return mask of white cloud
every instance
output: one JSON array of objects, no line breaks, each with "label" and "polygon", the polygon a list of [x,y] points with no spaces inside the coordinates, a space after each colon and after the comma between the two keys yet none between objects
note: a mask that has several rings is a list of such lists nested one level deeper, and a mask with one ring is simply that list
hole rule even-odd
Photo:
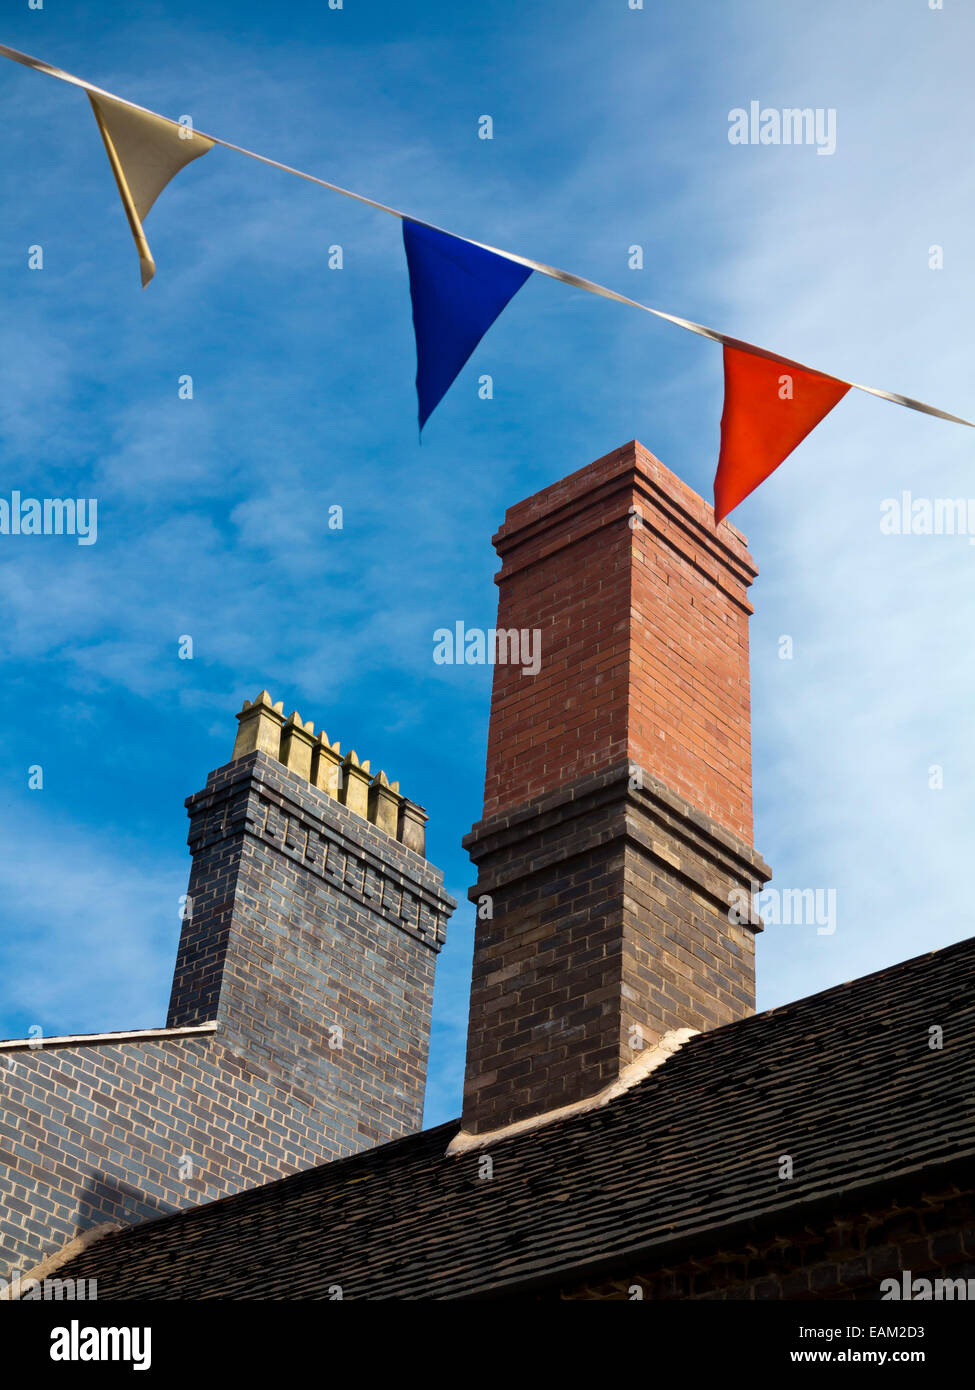
[{"label": "white cloud", "polygon": [[[24,72],[0,98],[4,125],[30,131],[29,155],[5,174],[11,245],[45,242],[49,279],[10,274],[0,354],[6,456],[53,494],[102,490],[98,547],[5,551],[0,576],[9,651],[20,673],[41,670],[67,711],[131,693],[148,703],[172,692],[175,637],[198,635],[198,665],[175,699],[226,729],[229,692],[274,679],[348,746],[327,705],[356,702],[380,680],[388,732],[406,721],[436,734],[453,724],[452,756],[474,785],[487,702],[483,675],[433,671],[428,637],[442,621],[494,619],[489,535],[504,507],[635,435],[704,493],[712,477],[722,396],[719,350],[641,315],[536,279],[524,289],[481,350],[500,378],[490,416],[472,413],[467,381],[451,393],[416,451],[408,299],[398,227],[380,215],[219,150],[181,174],[147,223],[160,275],[140,298],[133,246],[82,97]],[[704,32],[692,6],[592,14],[556,27],[534,14],[481,55],[451,41],[273,50],[251,63],[243,47],[183,19],[177,58],[146,64],[145,31],[112,30],[83,72],[163,111],[192,110],[200,125],[470,234],[594,276],[644,299],[834,370],[972,414],[967,309],[975,294],[967,248],[974,204],[966,182],[972,16],[961,7],[826,3],[811,13],[758,2],[712,9]],[[974,492],[970,433],[853,393],[738,514],[762,570],[751,634],[758,843],[783,886],[838,887],[839,930],[770,928],[759,946],[762,1001],[778,1003],[968,932],[959,866],[966,862],[973,761],[968,733],[975,550],[952,538],[882,538],[878,503],[901,489],[954,497]],[[70,1015],[76,982],[46,983],[37,924],[68,914],[112,981],[104,1012],[128,1025],[123,991],[157,971],[153,906],[184,878],[150,877],[148,910],[128,864],[69,834],[66,855],[42,884],[44,855],[18,840],[11,889],[25,963],[17,996]],[[838,152],[729,146],[727,111],[754,98],[770,104],[837,107]],[[457,1094],[468,986],[461,953],[442,972],[437,1024],[451,1036],[431,1082],[433,1107]],[[503,138],[480,148],[463,122],[496,98]],[[439,784],[434,812],[461,836],[476,812]],[[322,502],[346,505],[345,533],[318,536]],[[348,246],[347,271],[323,272],[322,251],[334,239]],[[174,378],[193,372],[197,398],[179,414]],[[646,246],[647,271],[629,274],[624,253],[633,240]],[[945,791],[926,790],[930,763],[945,765]],[[945,271],[926,269],[930,243],[945,245]],[[781,632],[795,637],[795,661],[777,660]],[[461,87],[439,80],[451,62],[462,64]],[[87,982],[95,967],[70,955]]]},{"label": "white cloud", "polygon": [[[814,928],[770,927],[759,946],[760,1001],[779,1002],[958,939],[971,931],[961,867],[967,862],[973,760],[968,715],[975,669],[964,635],[975,622],[975,549],[956,537],[891,537],[880,535],[880,502],[906,487],[923,496],[974,496],[973,434],[852,392],[734,519],[746,530],[763,574],[754,594],[752,682],[758,842],[782,886],[838,888],[837,935],[817,938]],[[972,16],[963,17],[904,11],[865,5],[825,25],[820,11],[807,24],[793,11],[772,13],[735,90],[774,103],[837,107],[838,147],[831,159],[807,149],[733,149],[725,151],[711,193],[727,206],[739,188],[723,272],[737,332],[823,368],[926,399],[962,415],[973,415],[964,305],[975,300],[975,271],[963,249],[975,198],[956,174],[967,160],[966,121],[956,116],[972,108],[965,52],[973,35]],[[776,643],[783,632],[795,639],[796,659],[779,662]],[[946,271],[928,270],[928,246],[944,243]],[[944,764],[945,791],[928,790],[928,767]]]},{"label": "white cloud", "polygon": [[20,1020],[17,1037],[32,1023],[39,1024],[47,1035],[160,1026],[164,1023],[179,931],[178,898],[186,891],[187,873],[176,844],[171,855],[155,855],[143,845],[115,839],[109,847],[97,831],[83,832],[49,813],[22,817],[5,828],[5,852],[0,872],[0,891],[6,904],[16,904],[16,914],[5,922],[2,945],[4,968],[0,970],[0,1036],[10,1036],[10,1019]]}]

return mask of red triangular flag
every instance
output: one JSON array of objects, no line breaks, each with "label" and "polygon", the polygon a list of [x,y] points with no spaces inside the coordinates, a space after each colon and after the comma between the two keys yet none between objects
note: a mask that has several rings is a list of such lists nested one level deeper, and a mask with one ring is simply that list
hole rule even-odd
[{"label": "red triangular flag", "polygon": [[716,524],[766,479],[843,397],[849,389],[849,384],[783,360],[776,360],[730,347],[724,344],[725,399],[721,423],[720,455],[714,483],[714,508]]}]

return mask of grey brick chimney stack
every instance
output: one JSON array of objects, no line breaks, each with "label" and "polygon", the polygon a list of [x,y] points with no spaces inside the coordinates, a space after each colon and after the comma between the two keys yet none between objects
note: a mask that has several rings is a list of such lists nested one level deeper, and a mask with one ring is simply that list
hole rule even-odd
[{"label": "grey brick chimney stack", "polygon": [[136,1032],[0,1041],[0,1279],[15,1269],[27,1271],[108,1225],[133,1223],[243,1190],[410,1133],[422,1122],[436,959],[454,903],[424,853],[425,812],[383,776],[293,715],[262,693],[242,709],[234,754],[188,802],[192,861],[167,1026]]}]

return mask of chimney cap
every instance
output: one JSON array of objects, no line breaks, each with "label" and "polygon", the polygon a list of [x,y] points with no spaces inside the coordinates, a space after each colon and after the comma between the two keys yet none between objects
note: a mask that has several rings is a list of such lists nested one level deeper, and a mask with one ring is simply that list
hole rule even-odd
[{"label": "chimney cap", "polygon": [[[285,719],[283,702],[273,702],[266,688],[252,700],[245,699],[236,717],[241,725],[232,757],[232,762],[257,750],[275,758],[294,774],[401,841],[409,848],[424,854],[422,833],[418,834],[415,810],[420,810],[401,793],[399,781],[391,781],[383,769],[373,775],[369,759],[360,759],[354,748],[342,757],[340,741],[332,743],[324,729],[316,734],[313,720],[304,721],[295,709]],[[404,821],[403,808],[411,808]]]}]

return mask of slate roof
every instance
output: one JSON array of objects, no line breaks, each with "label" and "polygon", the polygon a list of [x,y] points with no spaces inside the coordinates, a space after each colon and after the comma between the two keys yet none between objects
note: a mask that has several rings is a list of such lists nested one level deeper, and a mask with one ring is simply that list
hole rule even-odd
[{"label": "slate roof", "polygon": [[[697,1037],[635,1088],[598,1111],[574,1117],[490,1146],[494,1177],[479,1179],[479,1153],[445,1158],[456,1122],[105,1238],[58,1271],[60,1277],[97,1278],[99,1299],[235,1299],[328,1298],[328,1285],[341,1284],[344,1299],[487,1297],[603,1263],[653,1258],[692,1238],[891,1180],[936,1170],[975,1151],[975,938]],[[794,1180],[779,1180],[778,1159],[786,1152],[795,1160]],[[944,1029],[943,1051],[929,1048],[929,1027]]]}]

